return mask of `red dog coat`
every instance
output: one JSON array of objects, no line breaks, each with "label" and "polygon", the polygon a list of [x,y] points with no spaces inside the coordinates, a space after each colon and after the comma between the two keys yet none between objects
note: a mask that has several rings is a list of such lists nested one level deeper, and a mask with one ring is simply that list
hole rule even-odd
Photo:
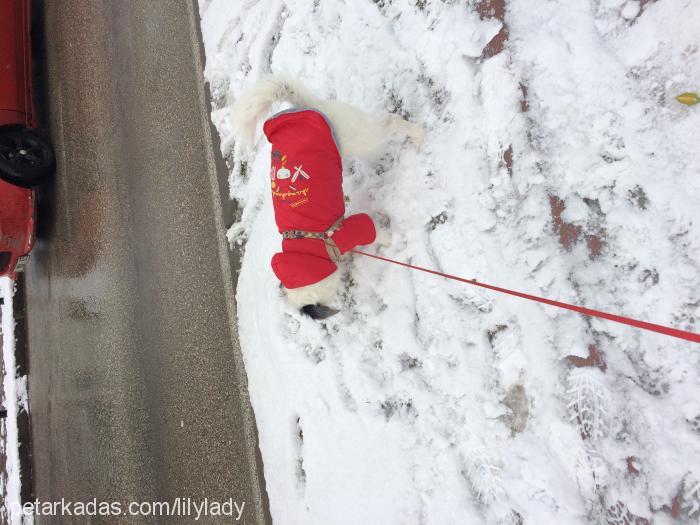
[{"label": "red dog coat", "polygon": [[[341,159],[330,125],[322,114],[313,110],[293,110],[280,113],[265,122],[263,130],[272,146],[272,156],[270,177],[275,218],[280,233],[294,230],[321,233],[328,231],[346,212],[342,187],[342,166]],[[291,289],[316,283],[332,274],[338,268],[330,256],[323,239],[305,238],[285,238],[282,242],[282,252],[274,255],[271,263],[274,272],[286,288]],[[341,254],[357,246],[373,243],[376,236],[375,225],[367,214],[357,214],[343,219],[341,226],[330,235]]]}]

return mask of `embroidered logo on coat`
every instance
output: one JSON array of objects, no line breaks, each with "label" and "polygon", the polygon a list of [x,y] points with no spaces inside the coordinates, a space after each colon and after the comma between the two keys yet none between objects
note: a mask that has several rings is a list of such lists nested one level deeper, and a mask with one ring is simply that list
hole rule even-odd
[{"label": "embroidered logo on coat", "polygon": [[[303,169],[303,165],[294,166],[294,174],[286,167],[287,157],[277,150],[272,151],[273,162],[270,173],[271,185],[273,198],[279,199],[293,207],[297,207],[308,202],[308,195],[310,188],[295,187],[294,184],[300,183],[305,180],[310,180],[311,176]],[[292,202],[287,201],[288,198],[293,198],[301,195],[302,199]],[[283,188],[279,181],[288,181],[287,188]],[[279,161],[279,167],[277,167],[275,161]]]}]

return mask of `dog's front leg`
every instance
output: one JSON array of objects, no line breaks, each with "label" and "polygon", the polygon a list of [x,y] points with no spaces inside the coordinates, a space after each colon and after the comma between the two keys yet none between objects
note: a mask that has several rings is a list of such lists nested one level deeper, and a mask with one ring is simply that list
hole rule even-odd
[{"label": "dog's front leg", "polygon": [[386,248],[390,246],[392,242],[392,235],[391,231],[387,228],[381,227],[376,228],[376,235],[375,242],[382,247]]}]

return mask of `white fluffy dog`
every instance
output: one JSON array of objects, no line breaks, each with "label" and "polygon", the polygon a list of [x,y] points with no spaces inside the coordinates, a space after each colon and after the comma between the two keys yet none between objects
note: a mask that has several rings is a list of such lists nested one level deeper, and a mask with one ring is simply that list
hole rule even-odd
[{"label": "white fluffy dog", "polygon": [[[400,135],[409,136],[418,148],[424,140],[424,131],[422,127],[409,122],[394,114],[372,115],[343,102],[335,100],[326,100],[316,97],[298,82],[290,78],[276,75],[266,75],[250,91],[237,98],[231,108],[231,118],[235,137],[242,150],[249,149],[254,143],[258,120],[270,112],[271,107],[278,102],[288,102],[300,110],[313,110],[323,115],[330,128],[341,157],[352,156],[367,156],[375,153],[393,136]],[[289,303],[315,318],[322,318],[337,312],[330,307],[336,297],[339,281],[339,271],[334,271],[329,275],[311,284],[286,289]],[[388,244],[390,237],[388,230],[379,230],[375,240],[381,244]],[[275,179],[273,165],[272,185],[274,197]],[[286,178],[289,173],[282,164]],[[333,233],[330,229],[330,235],[323,238],[330,239]]]}]

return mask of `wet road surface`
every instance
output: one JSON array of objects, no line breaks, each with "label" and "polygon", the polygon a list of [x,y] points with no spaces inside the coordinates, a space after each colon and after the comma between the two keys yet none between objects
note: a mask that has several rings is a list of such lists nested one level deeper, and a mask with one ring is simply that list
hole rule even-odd
[{"label": "wet road surface", "polygon": [[[43,3],[45,120],[56,149],[58,170],[55,182],[40,191],[39,238],[27,272],[29,381],[35,496],[40,500],[144,502],[184,499],[245,502],[242,523],[269,522],[256,431],[236,331],[234,292],[236,260],[229,259],[220,201],[225,173],[214,153],[202,76],[196,4],[190,1],[47,0]],[[38,523],[194,523],[192,516],[164,517],[87,518],[66,516],[37,518]],[[233,522],[211,516],[199,523]]]}]

